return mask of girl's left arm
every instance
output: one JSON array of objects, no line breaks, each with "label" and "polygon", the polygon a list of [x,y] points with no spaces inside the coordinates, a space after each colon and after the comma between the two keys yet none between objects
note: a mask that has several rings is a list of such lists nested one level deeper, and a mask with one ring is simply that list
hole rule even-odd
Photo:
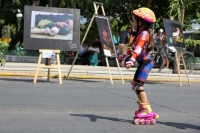
[{"label": "girl's left arm", "polygon": [[137,40],[138,43],[132,53],[131,59],[132,58],[134,60],[139,56],[142,50],[142,46],[143,47],[145,43],[148,39],[149,38],[148,33],[145,32],[138,37],[138,42]]},{"label": "girl's left arm", "polygon": [[131,58],[130,57],[129,61],[126,62],[126,68],[128,69],[132,66],[133,66],[136,59],[140,54],[142,52],[142,48],[145,44],[145,41],[146,43],[149,39],[149,35],[148,32],[144,32],[146,31],[142,32],[137,38],[137,41],[135,42],[138,42],[136,46],[133,50]]}]

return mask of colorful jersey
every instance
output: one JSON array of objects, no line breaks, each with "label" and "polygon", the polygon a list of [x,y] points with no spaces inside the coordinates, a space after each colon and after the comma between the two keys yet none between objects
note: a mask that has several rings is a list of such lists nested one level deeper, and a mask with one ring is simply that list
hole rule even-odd
[{"label": "colorful jersey", "polygon": [[132,57],[130,58],[133,58],[137,61],[148,60],[146,59],[151,59],[150,52],[147,50],[148,48],[150,37],[148,31],[142,31],[138,33],[136,39],[133,43],[133,44],[127,52],[127,54],[130,54],[128,55],[132,54]]}]

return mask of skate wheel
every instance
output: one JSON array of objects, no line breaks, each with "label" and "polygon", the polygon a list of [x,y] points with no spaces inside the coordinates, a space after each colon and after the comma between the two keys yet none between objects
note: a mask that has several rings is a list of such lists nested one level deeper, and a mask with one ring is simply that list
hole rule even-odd
[{"label": "skate wheel", "polygon": [[147,125],[151,124],[151,122],[152,121],[148,120],[146,122]]},{"label": "skate wheel", "polygon": [[141,126],[142,125],[146,124],[145,123],[145,122],[142,118],[140,121]]},{"label": "skate wheel", "polygon": [[151,119],[150,122],[153,126],[156,122],[156,120],[155,119]]},{"label": "skate wheel", "polygon": [[140,124],[140,120],[138,119],[134,119],[134,124],[139,125]]}]

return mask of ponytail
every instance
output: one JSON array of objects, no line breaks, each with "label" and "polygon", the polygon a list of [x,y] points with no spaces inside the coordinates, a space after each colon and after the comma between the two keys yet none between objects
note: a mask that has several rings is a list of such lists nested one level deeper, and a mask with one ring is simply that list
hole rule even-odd
[{"label": "ponytail", "polygon": [[147,30],[149,31],[149,44],[147,50],[150,51],[152,50],[154,46],[153,33],[152,29]]}]

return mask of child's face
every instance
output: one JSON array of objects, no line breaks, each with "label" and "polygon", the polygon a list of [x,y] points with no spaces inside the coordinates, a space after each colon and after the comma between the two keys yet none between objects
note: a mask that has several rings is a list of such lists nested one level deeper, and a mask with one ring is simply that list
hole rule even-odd
[{"label": "child's face", "polygon": [[132,16],[132,28],[135,30],[137,30],[137,22],[134,16]]}]

